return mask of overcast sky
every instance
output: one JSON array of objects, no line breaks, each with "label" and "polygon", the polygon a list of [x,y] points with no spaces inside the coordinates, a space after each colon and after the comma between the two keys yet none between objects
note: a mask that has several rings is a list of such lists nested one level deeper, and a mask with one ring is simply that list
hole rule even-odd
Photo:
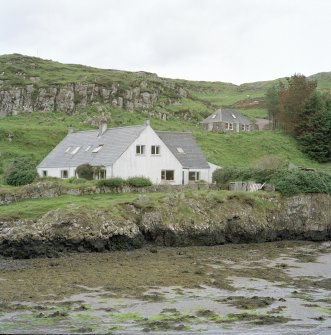
[{"label": "overcast sky", "polygon": [[156,73],[164,77],[239,83],[274,79],[298,73],[309,75],[319,72],[331,71],[331,0],[92,0],[0,0],[0,54],[19,53],[53,60],[66,63],[76,63],[98,67],[136,71],[142,70]]}]

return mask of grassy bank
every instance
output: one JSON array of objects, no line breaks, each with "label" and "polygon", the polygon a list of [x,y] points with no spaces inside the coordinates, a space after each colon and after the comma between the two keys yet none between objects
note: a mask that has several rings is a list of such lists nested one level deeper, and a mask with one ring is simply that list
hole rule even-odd
[{"label": "grassy bank", "polygon": [[[331,164],[319,164],[309,159],[301,152],[292,138],[281,132],[260,132],[225,134],[219,134],[201,131],[197,124],[188,121],[184,122],[180,119],[173,118],[166,122],[151,118],[151,125],[156,130],[191,131],[209,161],[220,166],[239,166],[243,167],[252,166],[259,160],[271,155],[275,156],[297,165],[315,168],[331,172]],[[80,114],[71,116],[61,113],[38,113],[24,114],[0,119],[0,152],[1,156],[0,167],[0,176],[10,162],[17,157],[30,156],[38,163],[63,139],[69,126],[73,126],[76,131],[94,128],[90,125],[92,119],[98,116],[96,111],[91,108]],[[108,127],[142,124],[148,116],[143,113],[131,113],[111,108],[111,119]],[[8,141],[9,133],[12,137],[12,141]]]},{"label": "grassy bank", "polygon": [[[71,208],[79,214],[79,208],[84,208],[84,210],[93,209],[109,209],[118,204],[138,202],[138,206],[148,206],[152,207],[158,203],[160,204],[168,199],[171,194],[162,192],[156,193],[144,193],[145,202],[140,203],[141,194],[133,193],[114,193],[76,196],[74,195],[64,195],[59,197],[31,199],[0,206],[0,220],[36,219],[39,218],[48,212],[60,208]],[[199,200],[207,198],[222,202],[227,200],[231,201],[232,198],[255,205],[258,208],[265,208],[270,206],[270,202],[266,199],[277,196],[272,193],[246,193],[223,191],[208,191],[203,190],[199,191],[189,191],[183,192],[183,196],[194,199]]]}]

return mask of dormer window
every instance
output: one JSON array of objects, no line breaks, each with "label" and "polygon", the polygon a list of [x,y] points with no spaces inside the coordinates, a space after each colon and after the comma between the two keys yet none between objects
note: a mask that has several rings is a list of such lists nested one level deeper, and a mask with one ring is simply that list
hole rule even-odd
[{"label": "dormer window", "polygon": [[100,151],[103,147],[103,144],[100,145],[92,150],[92,153],[96,153]]},{"label": "dormer window", "polygon": [[176,148],[178,153],[180,153],[185,154],[184,150],[180,147],[178,147]]},{"label": "dormer window", "polygon": [[213,116],[212,114],[212,119],[215,119],[216,118],[216,114],[214,114]]},{"label": "dormer window", "polygon": [[232,116],[235,120],[236,118],[236,117],[232,112]]}]

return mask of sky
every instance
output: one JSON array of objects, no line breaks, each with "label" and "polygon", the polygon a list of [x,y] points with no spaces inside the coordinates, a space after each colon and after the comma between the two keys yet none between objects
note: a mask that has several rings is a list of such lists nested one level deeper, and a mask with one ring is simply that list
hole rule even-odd
[{"label": "sky", "polygon": [[330,41],[331,23],[331,0],[90,0],[0,0],[0,54],[18,53],[66,63],[82,64],[101,68],[134,71],[146,71],[156,73],[162,77],[212,81],[231,82],[236,84],[275,79],[299,73],[307,76],[315,73],[331,71],[331,45]]}]

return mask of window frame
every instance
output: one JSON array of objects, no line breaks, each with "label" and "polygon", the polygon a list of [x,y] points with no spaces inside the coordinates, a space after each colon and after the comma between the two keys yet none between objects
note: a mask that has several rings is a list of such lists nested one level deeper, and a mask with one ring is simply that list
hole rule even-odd
[{"label": "window frame", "polygon": [[234,123],[229,123],[229,130],[233,130],[234,129],[233,124]]},{"label": "window frame", "polygon": [[[160,145],[152,145],[151,148],[151,155],[154,156],[159,156],[161,154],[160,151]],[[154,152],[153,154],[153,150],[154,148]]]},{"label": "window frame", "polygon": [[[166,182],[173,182],[175,179],[175,170],[167,170],[163,169],[162,171],[161,169],[161,181]],[[169,173],[172,174],[172,179],[168,179],[167,176]]]},{"label": "window frame", "polygon": [[74,148],[71,152],[72,155],[75,155],[77,152],[78,154],[78,152],[81,148],[82,147],[78,146]]},{"label": "window frame", "polygon": [[42,177],[47,177],[48,175],[48,170],[42,170]]},{"label": "window frame", "polygon": [[94,148],[92,151],[92,153],[97,153],[102,149],[104,145],[103,144],[99,144],[98,147]]},{"label": "window frame", "polygon": [[144,156],[146,151],[145,150],[145,145],[136,145],[136,155],[139,156]]},{"label": "window frame", "polygon": [[68,179],[69,177],[69,170],[65,169],[64,169],[62,170],[61,171],[61,179]]},{"label": "window frame", "polygon": [[[200,171],[189,171],[188,176],[189,183],[190,182],[199,181],[200,179]],[[194,179],[191,178],[191,175],[194,174]]]}]

